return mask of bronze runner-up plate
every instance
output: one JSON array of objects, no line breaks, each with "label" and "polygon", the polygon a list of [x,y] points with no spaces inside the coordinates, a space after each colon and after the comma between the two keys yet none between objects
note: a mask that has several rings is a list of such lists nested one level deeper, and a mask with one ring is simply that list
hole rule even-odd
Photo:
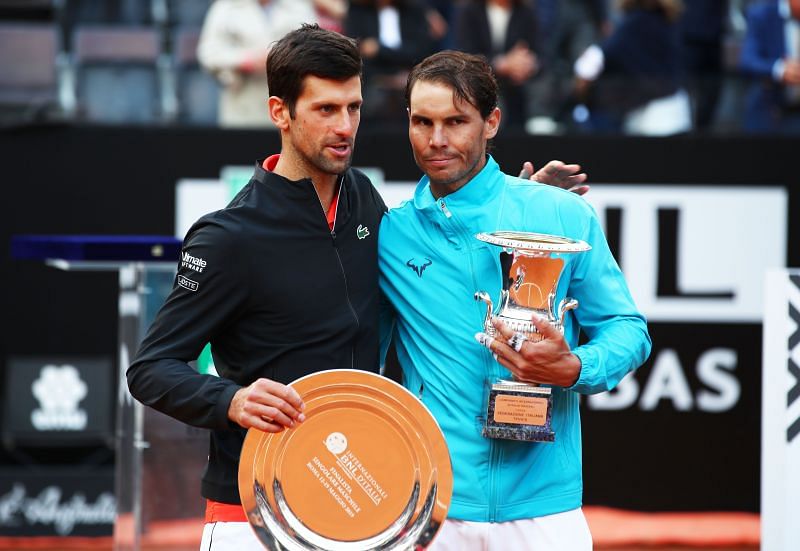
[{"label": "bronze runner-up plate", "polygon": [[440,428],[426,407],[402,386],[377,374],[354,370],[329,370],[303,377],[291,383],[304,400],[306,420],[298,427],[273,434],[251,429],[247,433],[240,458],[239,489],[245,513],[259,540],[269,550],[293,550],[349,551],[418,549],[427,547],[445,519],[452,494],[452,472],[448,449]]}]

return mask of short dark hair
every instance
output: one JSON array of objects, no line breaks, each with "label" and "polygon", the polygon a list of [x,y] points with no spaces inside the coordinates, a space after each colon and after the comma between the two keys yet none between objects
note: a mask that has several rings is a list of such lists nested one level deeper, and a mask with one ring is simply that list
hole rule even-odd
[{"label": "short dark hair", "polygon": [[411,91],[416,81],[428,81],[447,85],[453,89],[455,97],[472,105],[478,110],[484,119],[488,118],[498,104],[498,85],[491,67],[485,57],[452,50],[447,50],[432,55],[420,62],[411,70],[406,83],[405,96],[406,102],[409,107]]},{"label": "short dark hair", "polygon": [[266,65],[267,81],[270,94],[279,97],[287,104],[291,116],[294,117],[296,102],[302,92],[304,78],[310,75],[322,78],[343,81],[362,74],[362,61],[355,41],[336,32],[322,29],[316,24],[304,24],[299,28],[290,32],[274,44],[268,55]]}]

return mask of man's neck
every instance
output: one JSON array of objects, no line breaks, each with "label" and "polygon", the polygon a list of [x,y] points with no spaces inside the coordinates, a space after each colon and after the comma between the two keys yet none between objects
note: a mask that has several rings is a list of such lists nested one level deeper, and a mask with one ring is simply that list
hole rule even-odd
[{"label": "man's neck", "polygon": [[331,174],[315,170],[306,163],[301,161],[291,152],[282,151],[279,159],[273,171],[275,173],[287,179],[294,181],[305,179],[310,179],[316,191],[323,208],[326,212],[329,207],[338,190],[339,175]]}]

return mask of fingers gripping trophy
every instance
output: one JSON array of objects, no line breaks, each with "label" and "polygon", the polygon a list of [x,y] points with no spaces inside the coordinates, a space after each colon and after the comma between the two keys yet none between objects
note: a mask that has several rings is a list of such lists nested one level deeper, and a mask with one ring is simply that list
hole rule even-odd
[{"label": "fingers gripping trophy", "polygon": [[[499,303],[496,308],[488,292],[482,290],[475,293],[474,298],[487,304],[483,330],[486,339],[506,339],[506,335],[500,335],[493,322],[498,320],[512,333],[506,340],[508,346],[519,354],[526,341],[537,342],[547,338],[545,334],[554,329],[563,335],[565,314],[578,307],[578,301],[567,297],[557,302],[557,290],[564,266],[564,256],[588,251],[591,247],[585,242],[552,235],[526,232],[499,231],[490,233],[481,233],[476,236],[479,240],[501,247],[500,261],[503,280]],[[550,387],[522,381],[513,378],[490,381],[487,394],[487,407],[483,433],[484,437],[543,442],[554,441],[555,435],[551,427],[552,411],[552,392]],[[548,331],[540,330],[534,320],[545,320],[549,326]]]}]

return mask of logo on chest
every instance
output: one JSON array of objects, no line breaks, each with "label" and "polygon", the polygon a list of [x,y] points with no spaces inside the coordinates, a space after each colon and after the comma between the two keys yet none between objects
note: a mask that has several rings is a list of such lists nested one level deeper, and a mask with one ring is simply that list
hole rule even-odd
[{"label": "logo on chest", "polygon": [[420,260],[415,258],[411,258],[406,262],[406,266],[410,268],[416,273],[419,278],[421,278],[425,270],[432,264],[432,259],[425,257]]}]

